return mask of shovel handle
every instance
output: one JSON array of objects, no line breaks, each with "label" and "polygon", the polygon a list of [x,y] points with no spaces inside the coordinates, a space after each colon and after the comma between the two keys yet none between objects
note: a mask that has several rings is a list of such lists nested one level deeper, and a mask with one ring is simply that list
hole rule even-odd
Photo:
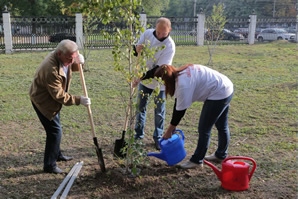
[{"label": "shovel handle", "polygon": [[130,108],[129,107],[129,103],[127,106],[126,116],[125,117],[125,121],[123,129],[124,129],[123,132],[125,133],[127,129],[128,125],[128,119]]},{"label": "shovel handle", "polygon": [[[127,129],[129,120],[128,118],[131,110],[130,108],[131,104],[131,102],[130,100],[127,106],[126,114],[124,126],[123,130],[124,128],[123,132],[125,133]],[[132,88],[131,96],[134,94],[135,88]],[[124,138],[124,135],[123,136]]]},{"label": "shovel handle", "polygon": [[[81,81],[84,94],[85,97],[88,97],[88,95],[86,87],[85,80],[83,72],[82,66],[83,65],[79,64],[80,77]],[[90,122],[91,126],[92,132],[93,137],[97,137],[95,135],[95,127],[92,115],[92,113],[90,105],[87,105],[87,108]]]}]

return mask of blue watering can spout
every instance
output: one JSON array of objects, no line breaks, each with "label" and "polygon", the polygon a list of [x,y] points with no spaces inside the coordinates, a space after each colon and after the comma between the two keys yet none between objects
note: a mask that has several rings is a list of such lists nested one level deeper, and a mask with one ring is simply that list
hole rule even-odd
[{"label": "blue watering can spout", "polygon": [[166,159],[164,153],[160,152],[162,153],[148,153],[147,156],[153,156],[160,159],[165,161]]}]

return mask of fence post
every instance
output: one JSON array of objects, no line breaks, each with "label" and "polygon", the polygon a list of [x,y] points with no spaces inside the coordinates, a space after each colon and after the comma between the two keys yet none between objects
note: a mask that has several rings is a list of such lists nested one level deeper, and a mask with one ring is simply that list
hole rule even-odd
[{"label": "fence post", "polygon": [[204,32],[205,28],[205,14],[201,12],[201,13],[197,15],[198,17],[197,33],[197,45],[200,46],[204,46],[204,38],[205,30]]},{"label": "fence post", "polygon": [[83,18],[81,13],[77,13],[75,14],[76,18],[75,17],[76,24],[75,28],[76,38],[76,42],[78,46],[79,49],[83,49],[84,47],[83,30]]},{"label": "fence post", "polygon": [[10,14],[7,10],[7,7],[5,7],[5,9],[3,13],[2,12],[3,19],[4,35],[5,51],[6,54],[9,54],[13,52],[12,38],[11,25],[10,18]]},{"label": "fence post", "polygon": [[254,44],[255,39],[256,23],[257,19],[257,15],[255,15],[254,13],[251,15],[249,15],[249,21],[248,36],[248,44],[250,45]]},{"label": "fence post", "polygon": [[296,9],[297,9],[296,22],[296,43],[298,43],[298,6],[297,8],[298,4],[297,2],[296,6],[297,4]]},{"label": "fence post", "polygon": [[141,13],[140,14],[140,22],[142,27],[146,30],[147,24],[147,19],[146,14],[147,13],[143,12]]}]

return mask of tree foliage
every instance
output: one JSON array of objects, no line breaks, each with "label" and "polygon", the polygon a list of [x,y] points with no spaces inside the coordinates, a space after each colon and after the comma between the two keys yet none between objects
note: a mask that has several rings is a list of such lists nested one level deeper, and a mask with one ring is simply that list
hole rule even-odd
[{"label": "tree foliage", "polygon": [[125,108],[125,117],[128,118],[128,126],[126,139],[127,147],[125,148],[126,154],[126,170],[129,174],[130,170],[135,176],[137,171],[136,168],[139,163],[145,158],[141,143],[134,141],[134,123],[135,113],[134,108],[136,105],[135,94],[136,94],[135,90],[132,86],[133,80],[140,78],[144,71],[147,71],[146,64],[146,60],[154,55],[153,54],[159,49],[149,49],[148,46],[144,46],[141,55],[137,58],[134,57],[133,45],[135,44],[139,36],[144,30],[139,20],[139,13],[141,6],[141,0],[87,0],[77,4],[72,4],[72,11],[82,13],[84,17],[91,21],[95,18],[97,22],[114,27],[112,33],[110,33],[103,28],[103,32],[106,38],[114,41],[114,44],[112,54],[114,61],[113,65],[115,70],[121,72],[129,88],[128,101],[124,106]]},{"label": "tree foliage", "polygon": [[1,1],[0,6],[3,10],[5,4],[5,6],[7,6],[9,12],[14,16],[52,16],[65,14],[65,11],[68,6],[74,1],[70,0],[7,0],[5,1]]},{"label": "tree foliage", "polygon": [[206,35],[206,40],[208,49],[209,57],[208,65],[212,65],[212,57],[216,47],[218,41],[223,34],[223,29],[225,25],[226,21],[226,17],[224,13],[224,11],[223,4],[220,3],[217,5],[214,4],[213,7],[212,12],[210,16],[207,16],[206,23],[207,34]]},{"label": "tree foliage", "polygon": [[144,8],[144,12],[149,16],[161,16],[165,15],[166,12],[168,8],[170,0],[143,0],[142,3],[142,7]]},{"label": "tree foliage", "polygon": [[194,1],[186,0],[187,1],[181,0],[170,0],[169,7],[166,13],[166,16],[181,16],[190,17],[194,16],[193,5],[194,7]]},{"label": "tree foliage", "polygon": [[275,17],[296,17],[296,0],[211,0],[213,1],[207,0],[170,0],[168,9],[166,12],[166,16],[187,16],[189,17],[194,15],[194,2],[196,2],[196,14],[198,14],[201,8],[206,15],[211,15],[213,8],[213,4],[223,3],[224,7],[224,11],[225,15],[229,18],[234,17],[238,17],[247,16],[253,13],[253,9],[257,15],[261,17],[272,17],[274,8],[275,8]]},{"label": "tree foliage", "polygon": [[[250,15],[253,11],[260,17],[296,17],[296,0],[211,0],[213,1],[207,0],[142,0],[142,5],[137,12],[142,12],[142,7],[148,16],[180,16],[191,17],[199,13],[200,9],[202,9],[206,15],[210,15],[214,4],[223,3],[225,15],[229,18],[246,16]],[[48,16],[69,14],[66,10],[72,3],[76,4],[90,1],[78,0],[2,0],[0,3],[0,8],[3,8],[5,4],[13,16]],[[194,13],[194,2],[196,2],[196,9]]]}]

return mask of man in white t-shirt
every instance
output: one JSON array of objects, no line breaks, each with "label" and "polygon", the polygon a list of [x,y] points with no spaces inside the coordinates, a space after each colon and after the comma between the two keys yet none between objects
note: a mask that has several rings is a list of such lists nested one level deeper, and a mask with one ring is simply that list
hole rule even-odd
[{"label": "man in white t-shirt", "polygon": [[[154,79],[153,82],[147,84],[141,80],[152,78],[155,70],[161,65],[166,64],[171,64],[175,53],[175,44],[173,40],[170,36],[171,27],[171,23],[169,19],[165,18],[159,18],[156,23],[156,28],[147,30],[141,35],[139,40],[136,46],[136,53],[140,53],[144,45],[152,49],[154,48],[165,47],[154,54],[154,58],[148,59],[145,66],[149,69],[146,74],[140,79],[135,82],[135,86],[140,82],[138,90],[138,108],[136,118],[135,133],[136,131],[135,138],[138,139],[144,139],[144,129],[146,118],[146,111],[149,99],[153,91],[157,86],[157,83]],[[154,140],[156,149],[160,151],[159,140],[162,137],[165,117],[165,87],[161,86],[159,95],[155,96],[154,101],[156,105],[154,112],[155,114],[155,129],[153,135]]]}]

